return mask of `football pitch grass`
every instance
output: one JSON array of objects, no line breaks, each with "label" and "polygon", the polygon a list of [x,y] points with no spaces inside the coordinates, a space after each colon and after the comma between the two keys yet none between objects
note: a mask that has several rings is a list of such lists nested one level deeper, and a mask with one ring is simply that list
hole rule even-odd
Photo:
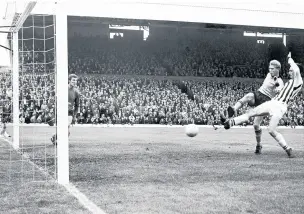
[{"label": "football pitch grass", "polygon": [[[198,137],[192,138],[185,136],[183,127],[176,128],[170,127],[149,128],[129,127],[118,128],[114,127],[103,128],[89,127],[72,127],[70,141],[70,181],[75,186],[93,202],[107,213],[163,213],[167,214],[180,213],[204,213],[208,214],[231,213],[269,213],[274,214],[303,213],[304,207],[304,129],[281,129],[280,131],[293,148],[297,157],[293,159],[288,159],[286,154],[268,134],[267,130],[263,130],[263,155],[254,155],[255,143],[254,129],[232,129],[228,131],[223,129],[201,128]],[[64,188],[52,181],[50,177],[39,169],[47,169],[50,175],[54,175],[54,148],[49,139],[54,131],[53,127],[21,127],[20,137],[24,145],[23,150],[34,163],[21,161],[21,155],[10,149],[8,143],[0,139],[1,145],[0,169],[2,173],[0,179],[0,213],[89,213]]]}]

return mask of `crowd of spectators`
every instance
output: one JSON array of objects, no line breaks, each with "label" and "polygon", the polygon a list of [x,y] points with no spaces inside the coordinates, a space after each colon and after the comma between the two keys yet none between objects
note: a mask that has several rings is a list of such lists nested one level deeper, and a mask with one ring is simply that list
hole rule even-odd
[{"label": "crowd of spectators", "polygon": [[[102,40],[98,37],[84,38],[78,36],[69,39],[69,73],[74,73],[79,75],[78,87],[82,94],[98,102],[94,103],[81,97],[79,112],[76,116],[74,122],[80,124],[176,124],[185,124],[192,123],[210,125],[220,125],[219,115],[230,105],[234,103],[247,93],[256,90],[261,84],[259,80],[246,81],[239,78],[233,82],[232,77],[264,78],[268,71],[267,48],[257,44],[255,40],[245,38],[237,40],[219,34],[215,36],[206,34],[204,38],[188,38],[178,37],[172,40],[151,37],[146,41],[127,41],[120,38],[115,40],[107,39]],[[55,120],[55,91],[54,50],[51,43],[44,47],[36,46],[34,50],[29,42],[22,45],[20,57],[21,61],[20,88],[20,121],[27,123],[46,123],[53,124]],[[289,106],[287,114],[280,120],[280,125],[290,125],[292,121],[299,125],[304,125],[304,95],[302,91]],[[1,73],[1,96],[4,120],[8,122],[12,120],[11,112],[12,106],[11,99],[7,92],[11,85],[11,77],[9,73]],[[182,91],[179,86],[181,82],[193,91],[195,100],[189,99],[188,95]],[[238,115],[249,108],[245,107],[238,112]],[[267,116],[262,125],[268,125]],[[250,120],[249,125],[254,121]]]},{"label": "crowd of spectators", "polygon": [[[91,105],[90,101],[81,100],[79,117],[77,117],[77,123],[94,123],[115,124],[119,123],[126,124],[143,123],[152,124],[185,124],[192,123],[208,125],[220,125],[220,112],[224,112],[228,106],[238,101],[244,94],[256,89],[260,86],[261,82],[252,82],[250,83],[226,81],[222,79],[214,80],[188,80],[183,82],[193,91],[195,99],[191,100],[178,86],[180,80],[163,80],[137,77],[127,78],[109,76],[96,79],[95,76],[80,78],[79,83],[80,90],[84,92],[87,96],[92,97],[97,100],[98,105]],[[280,121],[280,125],[290,125],[291,119],[295,119],[298,125],[304,125],[304,97],[302,92],[291,104],[285,117]],[[245,107],[238,112],[239,114],[244,112],[249,108]],[[268,118],[264,118],[263,125],[268,125]],[[248,123],[252,124],[253,120]]]},{"label": "crowd of spectators", "polygon": [[[37,74],[25,74],[20,77],[19,81],[20,85],[19,90],[20,90],[19,99],[20,122],[25,123],[50,123],[54,122],[55,114],[55,81],[54,74],[43,75]],[[5,122],[12,122],[12,78],[11,73],[0,73],[1,87],[0,92],[1,96],[1,105],[3,108],[1,113],[2,115],[1,119]]]},{"label": "crowd of spectators", "polygon": [[[151,38],[146,41],[137,41],[118,39],[102,39],[98,37],[93,37],[89,38],[79,37],[70,38],[69,43],[69,71],[72,73],[85,73],[126,75],[127,74],[137,75],[186,76],[217,77],[225,77],[264,78],[268,71],[269,55],[269,49],[267,44],[258,44],[255,39],[244,37],[234,38],[230,38],[225,35],[214,36],[213,34],[200,38],[184,38],[156,39]],[[281,76],[287,78],[287,67],[286,60],[281,60],[282,68]]]},{"label": "crowd of spectators", "polygon": [[[181,80],[151,78],[147,77],[138,77],[106,76],[86,75],[80,77],[78,82],[81,93],[87,97],[93,98],[97,103],[94,103],[89,100],[82,98],[80,102],[80,108],[74,122],[78,124],[168,124],[166,125],[178,124],[183,125],[191,123],[210,125],[220,125],[220,112],[224,112],[228,105],[234,104],[239,99],[246,93],[250,91],[255,90],[259,87],[260,82],[246,82],[228,81],[224,79],[204,80],[185,80],[184,84],[193,91],[195,100],[190,99],[178,86]],[[29,75],[23,77],[24,81],[23,96],[20,96],[20,121],[27,123],[47,123],[54,120],[55,106],[54,77],[50,75],[40,76],[42,75],[33,76]],[[304,125],[304,94],[302,93],[289,105],[288,112],[280,122],[280,125],[291,125],[291,120],[295,120],[297,125]],[[5,112],[8,118],[12,106],[7,106]],[[268,118],[264,118],[263,125],[268,125]],[[243,107],[238,113],[242,113],[249,108]],[[248,124],[252,124],[252,119]]]}]

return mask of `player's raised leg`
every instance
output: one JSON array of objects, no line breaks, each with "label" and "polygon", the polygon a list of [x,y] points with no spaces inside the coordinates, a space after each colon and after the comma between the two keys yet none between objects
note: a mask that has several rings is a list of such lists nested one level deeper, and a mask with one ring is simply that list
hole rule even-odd
[{"label": "player's raised leg", "polygon": [[227,110],[228,112],[228,116],[229,118],[234,116],[237,111],[238,110],[244,106],[245,104],[250,103],[252,104],[250,105],[253,105],[255,100],[255,96],[252,92],[247,94],[239,100],[237,102],[233,107],[231,106],[229,106]]},{"label": "player's raised leg", "polygon": [[221,115],[221,120],[223,124],[225,129],[230,129],[232,126],[241,124],[247,121],[252,117],[257,116],[264,116],[269,115],[270,110],[271,106],[271,101],[268,101],[258,106],[253,109],[248,110],[245,114],[239,116],[232,119],[229,119],[227,120],[224,115]]},{"label": "player's raised leg", "polygon": [[253,125],[255,133],[256,139],[256,143],[257,141],[256,147],[255,154],[261,154],[262,147],[261,142],[262,130],[260,126],[261,123],[264,117],[262,116],[256,116],[254,120],[254,125]]},{"label": "player's raised leg", "polygon": [[286,152],[288,156],[288,157],[293,158],[295,157],[293,153],[292,148],[288,146],[283,136],[276,130],[280,120],[285,112],[284,113],[281,111],[276,111],[272,116],[270,120],[268,129],[269,133],[278,143]]},{"label": "player's raised leg", "polygon": [[228,112],[228,116],[229,118],[234,116],[238,109],[242,108],[246,103],[250,106],[255,107],[265,102],[270,100],[283,88],[284,84],[281,78],[279,78],[279,73],[281,69],[281,65],[279,61],[275,60],[271,60],[269,64],[269,72],[263,82],[263,83],[260,88],[256,91],[252,93],[252,92],[247,94],[236,103],[233,107],[229,106],[227,110]]}]

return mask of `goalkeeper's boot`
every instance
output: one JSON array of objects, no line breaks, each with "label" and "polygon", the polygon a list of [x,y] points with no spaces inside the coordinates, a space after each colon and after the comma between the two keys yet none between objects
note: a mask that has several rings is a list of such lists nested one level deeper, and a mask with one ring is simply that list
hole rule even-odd
[{"label": "goalkeeper's boot", "polygon": [[233,107],[229,106],[227,109],[228,115],[229,118],[233,117],[235,114],[235,109]]},{"label": "goalkeeper's boot", "polygon": [[57,142],[56,135],[54,134],[51,139],[51,143],[52,142],[54,146],[57,146]]},{"label": "goalkeeper's boot", "polygon": [[256,147],[255,154],[259,155],[260,153],[261,155],[262,147],[261,145],[257,145]]}]

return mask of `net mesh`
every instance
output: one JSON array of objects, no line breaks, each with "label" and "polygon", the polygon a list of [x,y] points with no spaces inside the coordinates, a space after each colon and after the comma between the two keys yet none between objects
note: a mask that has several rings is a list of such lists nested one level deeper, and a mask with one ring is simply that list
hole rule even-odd
[{"label": "net mesh", "polygon": [[0,183],[8,183],[11,179],[11,172],[13,165],[13,160],[16,158],[12,149],[8,141],[4,136],[4,131],[6,128],[7,124],[12,122],[12,102],[11,98],[12,88],[12,75],[10,69],[2,69],[0,75],[0,158],[0,178],[1,176]]},{"label": "net mesh", "polygon": [[[26,20],[18,33],[19,41],[18,40],[19,52],[19,106],[20,112],[19,116],[20,124],[19,131],[20,139],[19,144],[20,146],[18,151],[14,150],[9,144],[12,140],[8,137],[3,137],[3,159],[10,160],[5,169],[0,170],[8,178],[4,181],[7,183],[35,181],[34,182],[44,181],[52,179],[56,179],[57,175],[56,171],[57,167],[57,162],[56,147],[52,144],[51,139],[52,135],[56,132],[55,120],[56,116],[56,102],[55,85],[56,81],[55,64],[55,17],[52,15],[30,15]],[[12,123],[12,100],[6,96],[7,105],[3,112],[3,117],[6,123]],[[0,77],[7,80],[1,82],[7,85],[0,88],[12,88],[12,72],[4,74]],[[13,130],[11,125],[7,130],[10,135],[13,135]]]}]

